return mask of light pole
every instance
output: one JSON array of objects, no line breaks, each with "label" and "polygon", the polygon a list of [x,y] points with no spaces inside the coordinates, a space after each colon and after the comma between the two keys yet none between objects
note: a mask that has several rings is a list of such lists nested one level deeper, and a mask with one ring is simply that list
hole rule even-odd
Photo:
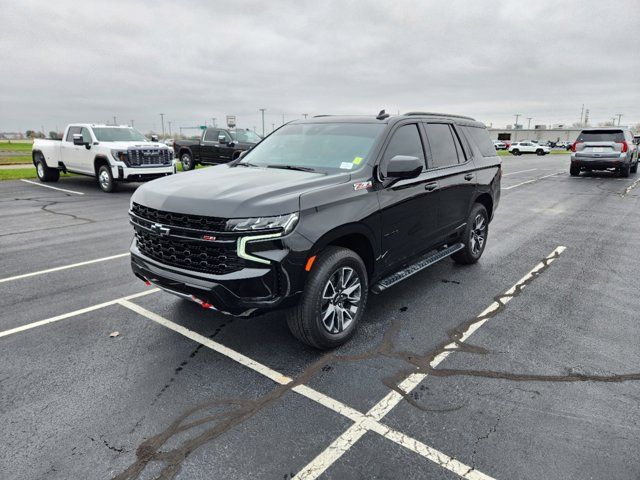
[{"label": "light pole", "polygon": [[264,121],[265,108],[260,108],[259,111],[261,112],[262,118],[262,136],[264,139],[265,133],[265,119]]},{"label": "light pole", "polygon": [[616,114],[618,117],[618,126],[620,126],[621,120],[621,116],[623,116],[623,114]]},{"label": "light pole", "polygon": [[173,123],[170,121],[168,121],[169,135],[169,137],[172,137],[171,124]]},{"label": "light pole", "polygon": [[164,113],[160,113],[161,118],[162,130],[162,134],[163,138],[165,138],[165,134],[164,119]]},{"label": "light pole", "polygon": [[302,114],[305,119],[307,119],[308,114],[304,113]]},{"label": "light pole", "polygon": [[116,116],[113,116],[113,124],[116,125],[117,125]]},{"label": "light pole", "polygon": [[216,117],[212,117],[212,124],[215,129],[216,126]]},{"label": "light pole", "polygon": [[517,132],[518,120],[521,115],[522,114],[515,114],[514,134],[514,140],[518,139],[517,138]]},{"label": "light pole", "polygon": [[530,128],[532,117],[527,117],[528,123],[528,128],[526,129],[530,130]]}]

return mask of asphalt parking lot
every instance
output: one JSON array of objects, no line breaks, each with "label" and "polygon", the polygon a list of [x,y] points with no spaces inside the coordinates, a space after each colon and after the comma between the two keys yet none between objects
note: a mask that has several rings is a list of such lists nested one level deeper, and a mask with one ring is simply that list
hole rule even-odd
[{"label": "asphalt parking lot", "polygon": [[371,295],[365,319],[351,343],[325,355],[301,345],[289,333],[281,313],[253,319],[236,319],[216,314],[145,285],[132,275],[127,252],[132,235],[127,215],[129,198],[137,185],[125,185],[115,194],[103,194],[89,178],[67,177],[51,187],[20,181],[0,182],[2,267],[0,271],[0,477],[8,479],[293,478],[486,478],[507,479],[640,478],[640,301],[637,295],[640,261],[636,252],[640,231],[640,175],[621,178],[605,172],[569,177],[567,155],[505,157],[501,199],[482,260],[467,268],[446,260],[377,296]]}]

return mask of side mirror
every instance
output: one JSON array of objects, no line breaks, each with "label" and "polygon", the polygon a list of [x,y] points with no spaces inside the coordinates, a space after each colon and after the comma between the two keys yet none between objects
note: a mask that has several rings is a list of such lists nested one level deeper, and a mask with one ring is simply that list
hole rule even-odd
[{"label": "side mirror", "polygon": [[381,165],[381,172],[385,178],[396,179],[410,179],[419,176],[423,168],[423,163],[418,157],[400,155],[396,155]]},{"label": "side mirror", "polygon": [[158,135],[154,134],[152,135],[151,136],[151,141],[154,142],[158,142],[159,138]]},{"label": "side mirror", "polygon": [[219,135],[218,137],[218,141],[219,143],[224,145],[228,143],[226,135]]},{"label": "side mirror", "polygon": [[81,146],[85,145],[85,143],[81,134],[73,134],[73,144],[77,146]]}]

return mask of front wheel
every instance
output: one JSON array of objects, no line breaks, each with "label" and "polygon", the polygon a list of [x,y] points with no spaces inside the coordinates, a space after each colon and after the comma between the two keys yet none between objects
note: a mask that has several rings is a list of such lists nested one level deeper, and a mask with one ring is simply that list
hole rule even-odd
[{"label": "front wheel", "polygon": [[328,247],[317,256],[307,280],[300,304],[287,311],[287,323],[293,335],[300,341],[317,349],[329,349],[344,344],[353,335],[366,307],[368,292],[368,280],[366,268],[361,258],[354,251],[341,247]]},{"label": "front wheel", "polygon": [[476,203],[471,210],[468,218],[463,237],[464,248],[453,254],[452,259],[457,263],[466,265],[476,263],[481,257],[485,247],[488,236],[488,226],[489,218],[487,210],[483,205]]},{"label": "front wheel", "polygon": [[113,192],[116,188],[116,183],[113,178],[112,173],[110,167],[106,165],[103,165],[99,168],[97,177],[99,186],[104,192],[109,193]]},{"label": "front wheel", "polygon": [[182,166],[183,171],[189,171],[194,169],[195,167],[195,163],[192,158],[191,154],[185,152],[185,153],[181,154],[180,159]]},{"label": "front wheel", "polygon": [[520,155],[520,151],[516,149],[515,149],[511,151],[512,154],[516,156]]},{"label": "front wheel", "polygon": [[538,156],[544,156],[545,154],[544,150],[540,149],[539,149],[535,151]]}]

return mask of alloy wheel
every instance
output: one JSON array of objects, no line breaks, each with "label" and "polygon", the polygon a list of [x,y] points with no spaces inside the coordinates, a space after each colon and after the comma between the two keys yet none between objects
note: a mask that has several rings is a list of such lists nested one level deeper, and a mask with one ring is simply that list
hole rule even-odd
[{"label": "alloy wheel", "polygon": [[101,170],[99,174],[99,180],[101,187],[105,190],[109,188],[110,180],[109,173],[105,170]]},{"label": "alloy wheel", "polygon": [[474,256],[478,255],[481,251],[484,245],[486,238],[487,231],[486,224],[486,220],[482,214],[477,214],[474,220],[471,231],[471,236],[470,240],[472,253]]},{"label": "alloy wheel", "polygon": [[339,267],[329,278],[322,293],[322,306],[321,313],[323,326],[329,333],[334,334],[340,333],[347,329],[355,319],[361,302],[362,287],[360,279],[355,270],[349,267]]},{"label": "alloy wheel", "polygon": [[37,165],[37,172],[38,176],[40,179],[44,178],[44,167],[42,163],[43,162],[38,162]]}]

